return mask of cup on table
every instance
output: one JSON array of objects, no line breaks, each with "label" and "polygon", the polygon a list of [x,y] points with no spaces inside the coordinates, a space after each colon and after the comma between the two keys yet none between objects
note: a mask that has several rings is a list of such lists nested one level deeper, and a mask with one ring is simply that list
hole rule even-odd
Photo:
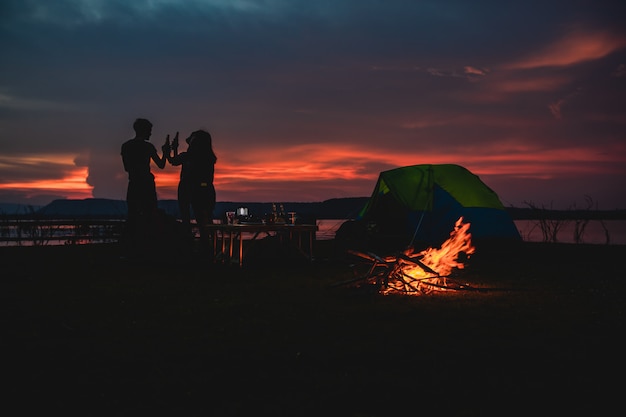
[{"label": "cup on table", "polygon": [[234,224],[235,214],[235,212],[233,211],[227,211],[226,213],[227,223],[230,224]]}]

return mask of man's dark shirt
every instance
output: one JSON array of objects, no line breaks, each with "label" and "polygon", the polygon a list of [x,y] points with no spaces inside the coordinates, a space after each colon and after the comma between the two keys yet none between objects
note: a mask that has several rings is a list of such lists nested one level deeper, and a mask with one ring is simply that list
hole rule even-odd
[{"label": "man's dark shirt", "polygon": [[122,146],[121,152],[124,168],[128,173],[129,179],[126,198],[128,209],[128,215],[130,223],[135,223],[141,218],[145,218],[152,215],[157,208],[157,197],[154,176],[151,172],[150,167],[151,155],[156,154],[156,149],[152,143],[142,140],[132,139],[125,142]]},{"label": "man's dark shirt", "polygon": [[129,173],[129,181],[144,181],[154,177],[150,169],[150,161],[151,157],[156,151],[156,149],[152,143],[144,140],[131,139],[124,143],[122,146],[121,152],[124,168]]}]

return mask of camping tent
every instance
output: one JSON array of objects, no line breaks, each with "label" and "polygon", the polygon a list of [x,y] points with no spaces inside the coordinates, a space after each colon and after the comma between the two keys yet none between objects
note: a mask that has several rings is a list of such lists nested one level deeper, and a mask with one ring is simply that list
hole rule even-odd
[{"label": "camping tent", "polygon": [[496,194],[474,174],[462,166],[451,164],[430,165],[424,164],[403,167],[381,172],[372,195],[357,217],[357,221],[365,222],[370,233],[395,238],[401,245],[439,245],[449,237],[457,220],[462,216],[465,223],[470,223],[469,231],[473,241],[498,240],[520,241],[521,237],[515,225]]}]

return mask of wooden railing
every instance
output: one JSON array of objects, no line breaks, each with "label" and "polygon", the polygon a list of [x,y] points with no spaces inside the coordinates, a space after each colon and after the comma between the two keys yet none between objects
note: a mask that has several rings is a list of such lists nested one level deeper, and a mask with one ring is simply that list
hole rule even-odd
[{"label": "wooden railing", "polygon": [[117,242],[124,231],[125,219],[0,219],[0,245],[6,246],[11,245],[53,245],[98,243]]}]

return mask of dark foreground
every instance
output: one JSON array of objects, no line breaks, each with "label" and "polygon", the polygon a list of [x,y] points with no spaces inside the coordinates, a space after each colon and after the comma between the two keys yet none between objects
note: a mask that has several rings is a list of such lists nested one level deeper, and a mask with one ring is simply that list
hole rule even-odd
[{"label": "dark foreground", "polygon": [[358,417],[438,415],[446,416],[517,415],[608,415],[622,403],[624,363],[624,269],[626,246],[534,244],[476,254],[458,277],[479,290],[411,297],[379,295],[366,286],[358,288],[335,284],[355,277],[350,258],[336,255],[330,242],[317,242],[317,260],[311,264],[297,261],[253,262],[241,269],[228,265],[213,265],[199,258],[185,264],[161,257],[151,264],[121,259],[116,244],[68,247],[0,248],[2,297],[3,409],[14,410],[10,415],[153,416],[351,416]]}]

